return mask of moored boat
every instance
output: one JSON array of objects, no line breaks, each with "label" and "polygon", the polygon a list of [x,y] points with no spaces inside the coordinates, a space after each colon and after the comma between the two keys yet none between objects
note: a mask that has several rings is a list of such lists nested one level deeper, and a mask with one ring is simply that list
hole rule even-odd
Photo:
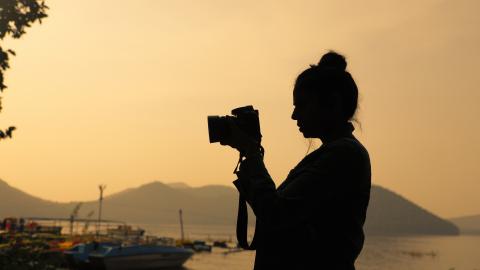
[{"label": "moored boat", "polygon": [[125,241],[132,240],[137,241],[143,237],[146,231],[140,228],[135,229],[128,225],[123,224],[125,225],[120,225],[115,228],[107,228],[107,237],[109,237],[117,239],[121,239]]},{"label": "moored boat", "polygon": [[108,242],[104,243],[92,242],[87,243],[80,243],[65,251],[63,253],[70,269],[90,269],[89,255],[93,252],[102,252],[106,247],[115,246],[119,246],[119,243],[114,243]]},{"label": "moored boat", "polygon": [[89,259],[92,269],[116,270],[129,269],[143,270],[144,269],[153,269],[175,267],[181,267],[193,254],[193,250],[171,246],[149,245],[133,245],[131,246],[125,246],[107,247],[101,251],[90,253]]}]

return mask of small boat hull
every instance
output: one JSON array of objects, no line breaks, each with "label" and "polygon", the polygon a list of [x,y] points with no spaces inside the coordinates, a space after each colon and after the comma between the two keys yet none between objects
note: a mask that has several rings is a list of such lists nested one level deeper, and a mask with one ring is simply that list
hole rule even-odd
[{"label": "small boat hull", "polygon": [[173,247],[148,247],[132,246],[130,247],[112,248],[111,250],[103,254],[91,254],[89,257],[90,263],[93,269],[112,270],[134,269],[139,270],[180,267],[194,254],[190,250]]},{"label": "small boat hull", "polygon": [[88,243],[81,243],[74,246],[70,249],[63,252],[66,261],[70,269],[90,270],[89,254],[93,252],[100,252],[106,248],[112,246],[119,246],[119,244],[106,242],[104,243],[95,243],[92,242]]}]

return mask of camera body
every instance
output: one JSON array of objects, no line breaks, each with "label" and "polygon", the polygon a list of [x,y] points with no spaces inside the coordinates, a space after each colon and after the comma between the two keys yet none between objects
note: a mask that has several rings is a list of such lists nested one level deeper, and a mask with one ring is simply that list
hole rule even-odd
[{"label": "camera body", "polygon": [[220,142],[231,136],[231,132],[230,127],[228,122],[230,119],[243,131],[247,134],[253,139],[260,143],[262,136],[260,130],[259,115],[258,110],[254,109],[252,105],[236,108],[231,111],[232,116],[208,116],[208,123],[209,137],[210,143]]}]

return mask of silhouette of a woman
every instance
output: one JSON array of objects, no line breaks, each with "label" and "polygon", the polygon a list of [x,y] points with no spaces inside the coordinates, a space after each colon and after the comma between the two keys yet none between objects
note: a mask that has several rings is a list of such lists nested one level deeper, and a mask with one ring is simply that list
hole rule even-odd
[{"label": "silhouette of a woman", "polygon": [[313,65],[301,73],[296,80],[293,95],[294,110],[292,116],[305,138],[319,138],[322,142],[322,146],[309,154],[290,172],[286,179],[277,189],[264,165],[262,152],[256,143],[231,122],[232,136],[222,143],[235,148],[246,155],[237,174],[238,178],[234,183],[241,195],[253,209],[257,220],[255,245],[256,251],[255,270],[304,269],[355,270],[354,263],[363,246],[364,240],[363,226],[370,195],[371,177],[370,162],[368,152],[352,134],[354,129],[351,123],[357,109],[358,89],[350,73],[346,71],[346,62],[344,57],[334,52],[329,52],[323,56],[317,65]]}]

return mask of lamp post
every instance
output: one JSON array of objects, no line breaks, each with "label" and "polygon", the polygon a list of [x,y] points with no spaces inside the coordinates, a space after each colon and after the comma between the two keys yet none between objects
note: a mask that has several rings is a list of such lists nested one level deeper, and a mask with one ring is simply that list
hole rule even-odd
[{"label": "lamp post", "polygon": [[179,217],[180,221],[181,237],[181,242],[183,246],[184,243],[184,234],[183,221],[183,217],[182,213],[183,215],[182,209],[179,209]]},{"label": "lamp post", "polygon": [[99,202],[99,208],[98,219],[96,231],[96,235],[98,238],[99,234],[100,227],[101,221],[102,209],[103,197],[103,193],[106,188],[106,185],[98,185],[100,193]]}]

